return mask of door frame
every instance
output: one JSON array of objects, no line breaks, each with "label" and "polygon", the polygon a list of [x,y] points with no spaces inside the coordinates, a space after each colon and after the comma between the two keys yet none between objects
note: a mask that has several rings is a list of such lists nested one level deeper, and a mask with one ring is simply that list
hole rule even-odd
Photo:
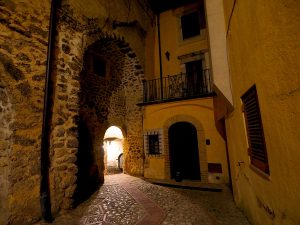
[{"label": "door frame", "polygon": [[166,141],[164,142],[165,148],[164,156],[165,160],[165,168],[164,175],[165,179],[171,179],[170,166],[170,162],[169,141],[169,136],[168,132],[170,127],[174,124],[178,122],[187,122],[192,124],[195,126],[197,133],[199,157],[200,169],[201,183],[208,183],[208,173],[207,154],[205,140],[205,134],[202,123],[192,116],[188,115],[177,115],[168,119],[164,124],[163,129],[163,133]]}]

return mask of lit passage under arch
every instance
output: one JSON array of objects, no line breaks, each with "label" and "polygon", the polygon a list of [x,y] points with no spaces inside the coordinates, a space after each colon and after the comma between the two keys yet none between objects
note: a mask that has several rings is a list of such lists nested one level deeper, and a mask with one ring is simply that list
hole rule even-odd
[{"label": "lit passage under arch", "polygon": [[106,131],[104,137],[104,146],[103,144],[105,156],[106,171],[108,174],[121,172],[123,169],[123,145],[124,137],[121,129],[115,126],[110,126]]}]

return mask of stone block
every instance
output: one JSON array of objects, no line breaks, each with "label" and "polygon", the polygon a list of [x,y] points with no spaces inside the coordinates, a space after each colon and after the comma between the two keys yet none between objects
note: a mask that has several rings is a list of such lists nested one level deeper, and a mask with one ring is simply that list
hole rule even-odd
[{"label": "stone block", "polygon": [[77,186],[78,185],[73,185],[69,187],[65,190],[65,197],[69,198],[73,198],[72,197]]},{"label": "stone block", "polygon": [[63,189],[67,189],[66,188],[71,186],[76,183],[77,177],[75,175],[67,174],[66,173],[62,179],[61,185]]},{"label": "stone block", "polygon": [[57,159],[56,158],[56,163],[58,164],[67,163],[65,164],[75,163],[77,159],[78,158],[74,155],[66,155],[61,157]]},{"label": "stone block", "polygon": [[73,200],[70,198],[64,198],[62,204],[62,209],[68,209],[72,208]]},{"label": "stone block", "polygon": [[68,54],[72,51],[71,50],[70,46],[66,44],[62,44],[62,49],[65,54]]},{"label": "stone block", "polygon": [[16,135],[14,135],[13,138],[14,143],[17,144],[24,146],[33,146],[36,142],[36,140],[22,136]]},{"label": "stone block", "polygon": [[25,78],[25,77],[22,71],[15,66],[12,59],[5,55],[0,52],[0,60],[3,64],[5,68],[8,73],[13,79],[17,81],[22,80]]},{"label": "stone block", "polygon": [[27,80],[26,82],[25,82],[21,83],[16,86],[16,87],[24,97],[30,97],[31,95],[31,91],[32,93],[30,85]]},{"label": "stone block", "polygon": [[63,125],[64,124],[64,120],[61,118],[57,118],[55,122],[55,125]]},{"label": "stone block", "polygon": [[68,129],[67,132],[68,136],[71,137],[77,137],[78,135],[78,128],[76,127],[72,127]]},{"label": "stone block", "polygon": [[58,137],[63,137],[65,134],[65,129],[63,128],[58,128],[55,133],[55,136]]},{"label": "stone block", "polygon": [[72,165],[69,165],[67,170],[71,173],[76,174],[77,174],[78,170],[77,166],[74,164],[70,164]]},{"label": "stone block", "polygon": [[79,143],[77,139],[69,139],[67,142],[67,147],[70,148],[78,148]]}]

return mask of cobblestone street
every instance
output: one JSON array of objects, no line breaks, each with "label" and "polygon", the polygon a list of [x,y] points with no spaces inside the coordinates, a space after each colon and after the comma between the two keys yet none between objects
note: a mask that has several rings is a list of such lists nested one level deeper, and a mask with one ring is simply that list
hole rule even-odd
[{"label": "cobblestone street", "polygon": [[[156,225],[160,224],[167,225],[250,225],[244,215],[238,210],[234,204],[230,191],[225,188],[222,192],[214,192],[195,190],[167,187],[149,183],[141,179],[123,174],[109,175],[105,177],[105,182],[97,192],[88,200],[73,210],[63,213],[57,217],[53,223],[55,225],[90,225],[94,224],[111,225],[131,225],[135,224],[142,225]],[[35,225],[44,225],[44,223],[39,223]]]}]

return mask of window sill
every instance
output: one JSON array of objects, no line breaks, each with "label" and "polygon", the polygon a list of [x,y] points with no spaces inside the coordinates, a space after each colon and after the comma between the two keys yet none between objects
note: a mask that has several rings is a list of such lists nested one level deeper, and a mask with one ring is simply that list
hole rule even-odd
[{"label": "window sill", "polygon": [[253,171],[258,175],[266,180],[271,181],[270,175],[265,173],[251,164],[249,166],[252,171]]},{"label": "window sill", "polygon": [[206,29],[202,29],[204,30],[201,30],[199,35],[195,35],[195,36],[184,39],[181,36],[179,42],[179,46],[183,46],[197,42],[202,41],[207,41],[207,33]]}]

